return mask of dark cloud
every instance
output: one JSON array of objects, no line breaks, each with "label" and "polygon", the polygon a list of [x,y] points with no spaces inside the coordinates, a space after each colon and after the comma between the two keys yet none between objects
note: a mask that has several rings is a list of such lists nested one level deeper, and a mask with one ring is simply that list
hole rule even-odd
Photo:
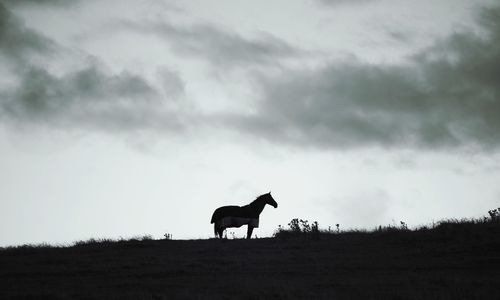
[{"label": "dark cloud", "polygon": [[322,69],[289,71],[278,77],[263,76],[259,78],[262,95],[255,114],[246,116],[228,115],[218,118],[234,124],[241,130],[271,141],[283,142],[304,146],[332,148],[377,146],[386,147],[403,147],[435,149],[449,149],[475,147],[486,150],[500,147],[500,17],[500,8],[484,10],[479,19],[486,35],[469,32],[456,33],[411,58],[409,63],[397,66],[367,64],[355,59],[341,63],[332,63]]},{"label": "dark cloud", "polygon": [[119,74],[109,74],[101,67],[97,65],[91,65],[82,70],[72,72],[60,77],[52,75],[44,69],[32,68],[26,71],[19,86],[12,90],[3,93],[2,98],[8,99],[0,104],[2,111],[12,121],[39,123],[46,125],[76,127],[74,126],[105,129],[122,130],[161,127],[167,128],[181,126],[166,113],[163,121],[161,115],[157,115],[164,109],[164,104],[159,99],[156,90],[140,77],[126,72]]},{"label": "dark cloud", "polygon": [[[497,149],[500,145],[500,25],[500,8],[484,9],[479,19],[483,32],[472,31],[458,32],[411,57],[407,63],[399,65],[372,65],[353,58],[348,61],[328,63],[320,69],[287,69],[280,64],[283,59],[300,57],[303,53],[280,39],[267,35],[250,39],[211,25],[198,25],[182,27],[163,22],[141,24],[122,22],[121,27],[161,37],[179,54],[206,60],[222,70],[238,67],[280,65],[274,72],[253,76],[248,73],[249,82],[261,96],[253,114],[211,114],[198,121],[211,130],[216,125],[274,142],[315,148],[384,147],[400,147],[434,149],[460,149],[474,146],[484,150]],[[77,126],[122,130],[158,128],[176,130],[184,128],[181,116],[175,114],[163,96],[174,98],[184,95],[184,85],[178,74],[167,69],[160,69],[157,74],[162,86],[158,90],[143,78],[130,72],[112,73],[96,60],[77,70],[70,70],[58,75],[31,61],[34,56],[50,57],[59,51],[59,46],[53,41],[26,27],[21,20],[0,4],[0,57],[12,64],[12,75],[18,79],[18,85],[0,89],[0,115],[2,120],[70,127]],[[276,75],[280,67],[284,70],[280,75]]]},{"label": "dark cloud", "polygon": [[2,0],[3,3],[9,5],[44,5],[61,6],[65,6],[74,5],[79,2],[81,1],[79,0]]},{"label": "dark cloud", "polygon": [[[50,64],[51,57],[60,55],[63,48],[50,39],[25,26],[21,19],[0,3],[0,57],[10,64],[10,75],[18,82],[13,86],[0,88],[0,114],[2,122],[10,121],[14,124],[33,124],[63,128],[88,127],[105,130],[122,130],[152,128],[178,130],[182,127],[178,118],[167,108],[169,99],[164,100],[161,93],[143,78],[130,72],[112,73],[96,58],[87,57],[83,68],[68,70],[61,75],[54,75],[45,67],[37,64],[31,59],[38,56],[46,59],[45,64]],[[176,74],[165,69],[160,74],[166,97],[178,96],[183,93],[183,82]],[[75,57],[77,61],[82,57]]]},{"label": "dark cloud", "polygon": [[[164,128],[179,131],[182,127],[181,117],[173,112],[176,104],[164,103],[169,100],[182,98],[184,94],[184,84],[178,73],[165,68],[160,68],[156,75],[160,85],[157,89],[142,78],[129,72],[114,74],[108,71],[98,58],[94,58],[78,70],[67,70],[61,74],[54,74],[47,68],[52,58],[56,59],[64,51],[60,45],[25,25],[22,19],[15,15],[16,6],[13,1],[6,1],[9,5],[5,7],[0,2],[0,13],[2,17],[0,21],[0,56],[11,64],[11,75],[18,79],[18,85],[0,88],[0,114],[4,122],[8,120],[18,124],[37,124],[68,128],[81,127],[111,128],[128,130],[132,128],[144,129]],[[226,70],[234,67],[267,66],[277,64],[281,60],[298,55],[298,51],[285,42],[270,35],[262,34],[252,39],[245,38],[237,34],[208,24],[196,25],[189,27],[175,26],[165,22],[137,24],[123,21],[121,28],[132,29],[143,34],[153,34],[168,43],[177,54],[201,59]],[[23,4],[34,4],[57,5],[59,1],[24,1]],[[72,60],[82,61],[81,56]],[[166,97],[167,101],[162,101],[161,97]],[[43,61],[43,66],[36,62]]]},{"label": "dark cloud", "polygon": [[254,38],[246,38],[237,34],[215,26],[207,24],[196,25],[189,27],[183,27],[164,22],[135,23],[129,22],[122,22],[121,26],[127,29],[132,29],[144,34],[154,34],[170,45],[170,46],[178,55],[204,59],[219,67],[248,67],[254,65],[275,65],[284,59],[295,57],[302,52],[284,41],[269,34],[261,34]]},{"label": "dark cloud", "polygon": [[47,38],[26,27],[22,21],[14,15],[0,3],[0,55],[8,62],[12,62],[19,63],[27,61],[29,57],[37,54],[44,55],[49,55],[54,51],[56,47],[54,42]]}]

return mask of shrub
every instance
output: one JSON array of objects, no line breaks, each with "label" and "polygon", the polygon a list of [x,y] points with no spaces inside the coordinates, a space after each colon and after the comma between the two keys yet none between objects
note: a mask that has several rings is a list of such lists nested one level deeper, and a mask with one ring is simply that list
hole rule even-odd
[{"label": "shrub", "polygon": [[297,218],[293,219],[288,224],[290,231],[296,233],[300,233],[301,231],[299,223],[299,219]]},{"label": "shrub", "polygon": [[490,210],[488,212],[490,216],[491,220],[495,220],[499,218],[500,216],[500,208],[496,209]]},{"label": "shrub", "polygon": [[297,218],[293,218],[288,224],[289,230],[285,229],[282,225],[278,225],[278,228],[273,235],[275,237],[301,236],[308,236],[312,234],[316,235],[320,233],[319,225],[317,221],[315,221],[311,224],[308,223],[310,221]]}]

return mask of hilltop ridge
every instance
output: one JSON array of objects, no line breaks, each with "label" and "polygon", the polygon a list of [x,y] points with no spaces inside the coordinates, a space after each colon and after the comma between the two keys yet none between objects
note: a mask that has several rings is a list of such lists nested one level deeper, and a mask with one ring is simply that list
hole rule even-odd
[{"label": "hilltop ridge", "polygon": [[500,293],[500,222],[496,221],[443,222],[434,228],[422,228],[418,230],[387,230],[368,232],[355,232],[284,235],[273,238],[246,240],[170,240],[92,241],[68,247],[32,246],[11,247],[0,250],[0,299],[100,299],[104,298],[137,299],[204,299],[208,298],[227,299],[293,298],[380,299],[488,299]]}]

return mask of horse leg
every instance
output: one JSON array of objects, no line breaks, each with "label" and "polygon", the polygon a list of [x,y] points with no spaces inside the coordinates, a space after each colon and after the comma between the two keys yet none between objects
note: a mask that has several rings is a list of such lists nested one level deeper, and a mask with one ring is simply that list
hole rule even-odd
[{"label": "horse leg", "polygon": [[253,231],[253,227],[249,225],[248,224],[247,233],[247,239],[250,239]]},{"label": "horse leg", "polygon": [[214,229],[215,237],[222,238],[222,235],[224,230],[216,221],[214,224]]}]

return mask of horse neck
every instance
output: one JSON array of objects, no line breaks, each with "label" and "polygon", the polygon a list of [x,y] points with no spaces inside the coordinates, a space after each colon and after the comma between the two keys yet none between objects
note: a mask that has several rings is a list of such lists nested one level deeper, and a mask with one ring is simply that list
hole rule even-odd
[{"label": "horse neck", "polygon": [[260,214],[263,210],[266,204],[265,201],[259,200],[261,201],[257,200],[253,202],[250,205],[253,209],[254,210],[260,215]]}]

